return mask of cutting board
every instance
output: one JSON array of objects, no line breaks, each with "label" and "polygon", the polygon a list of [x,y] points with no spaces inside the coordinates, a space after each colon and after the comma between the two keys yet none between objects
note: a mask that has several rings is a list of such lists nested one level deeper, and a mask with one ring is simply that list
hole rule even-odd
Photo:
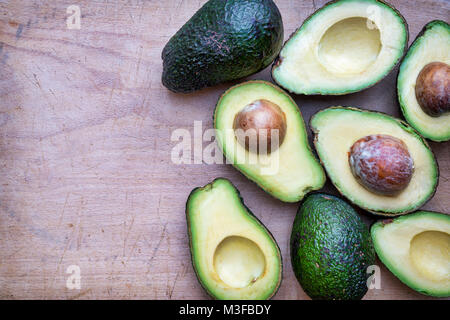
[{"label": "cutting board", "polygon": [[[291,227],[298,205],[283,203],[271,197],[227,164],[174,164],[171,159],[172,148],[180,141],[171,139],[175,129],[186,129],[193,133],[194,121],[201,121],[203,130],[212,128],[212,113],[217,99],[233,82],[187,95],[171,93],[161,85],[161,51],[166,42],[203,4],[204,0],[128,1],[0,1],[0,299],[204,299],[208,297],[198,283],[191,265],[185,217],[185,202],[192,188],[204,185],[219,176],[229,178],[241,192],[246,204],[274,235],[281,249],[284,264],[283,281],[275,299],[308,299],[292,273],[288,245]],[[382,111],[400,117],[395,95],[397,68],[378,85],[359,93],[337,97],[316,97],[294,96],[306,121],[317,111],[331,105],[347,105]],[[450,4],[447,0],[391,0],[392,4],[404,15],[409,24],[410,42],[427,22],[434,19],[449,20]],[[450,148],[448,143],[429,143],[438,158],[441,174],[435,197],[423,208],[450,213]],[[286,39],[314,10],[322,6],[326,1],[276,0],[283,18]],[[369,290],[364,299],[427,299],[399,282],[379,261],[382,288]],[[67,18],[76,14],[73,3],[80,9],[79,30],[73,16],[68,28]],[[248,78],[270,80],[269,69]],[[368,224],[374,220],[373,215],[362,214]],[[328,182],[324,191],[337,193]]]}]

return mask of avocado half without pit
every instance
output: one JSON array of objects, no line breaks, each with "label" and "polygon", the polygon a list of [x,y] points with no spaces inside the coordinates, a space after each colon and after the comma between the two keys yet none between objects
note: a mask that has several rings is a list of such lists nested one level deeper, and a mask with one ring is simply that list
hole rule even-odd
[{"label": "avocado half without pit", "polygon": [[439,174],[438,167],[434,155],[425,140],[415,131],[405,123],[388,115],[382,113],[346,107],[332,107],[321,111],[314,115],[311,120],[311,127],[315,135],[314,141],[319,157],[325,168],[329,177],[339,191],[352,202],[362,208],[379,215],[397,215],[407,213],[415,210],[431,198],[436,190]]},{"label": "avocado half without pit", "polygon": [[450,139],[450,27],[446,22],[437,20],[429,23],[424,27],[409,49],[401,64],[397,81],[397,90],[400,107],[407,122],[428,139],[436,141],[446,141]]},{"label": "avocado half without pit", "polygon": [[296,104],[291,97],[278,87],[268,82],[262,81],[249,81],[230,88],[222,95],[217,104],[214,114],[214,126],[216,130],[216,140],[227,159],[233,165],[247,177],[273,196],[285,202],[298,202],[308,191],[320,189],[325,184],[325,174],[320,164],[313,154],[309,144],[304,122],[300,111]]},{"label": "avocado half without pit", "polygon": [[450,215],[426,211],[419,211],[393,219],[378,221],[371,228],[371,233],[375,249],[379,258],[394,275],[411,288],[423,294],[440,297],[450,297]]},{"label": "avocado half without pit", "polygon": [[238,191],[227,179],[220,178],[203,187],[194,189],[187,200],[186,209],[186,215],[190,244],[192,263],[198,279],[206,291],[214,298],[230,300],[243,299],[255,300],[271,298],[277,291],[282,279],[282,262],[279,247],[270,233],[264,226],[249,210],[243,203]]},{"label": "avocado half without pit", "polygon": [[384,2],[373,0],[340,0],[330,2],[310,16],[285,44],[274,64],[272,70],[272,77],[276,83],[291,92],[299,94],[310,94],[337,95],[360,91],[375,84],[382,79],[391,71],[402,56],[407,45],[408,33],[406,22],[399,12]]}]

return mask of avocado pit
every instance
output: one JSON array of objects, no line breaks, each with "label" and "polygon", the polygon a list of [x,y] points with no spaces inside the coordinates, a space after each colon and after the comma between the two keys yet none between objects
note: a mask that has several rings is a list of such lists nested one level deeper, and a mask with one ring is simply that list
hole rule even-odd
[{"label": "avocado pit", "polygon": [[349,150],[349,162],[352,173],[360,184],[370,191],[381,195],[390,196],[395,196],[406,188],[411,180],[414,169],[414,163],[406,145],[403,141],[395,137],[388,135],[379,134],[366,136],[356,141]]},{"label": "avocado pit", "polygon": [[245,106],[240,112],[236,114],[233,125],[235,135],[239,143],[249,151],[257,153],[269,153],[279,148],[285,138],[286,130],[286,117],[280,107],[274,103],[264,99],[259,99]]},{"label": "avocado pit", "polygon": [[446,113],[450,112],[450,66],[442,62],[433,62],[426,65],[420,72],[417,78],[415,88],[415,92],[418,103],[424,112],[430,116],[434,117],[438,117]]}]

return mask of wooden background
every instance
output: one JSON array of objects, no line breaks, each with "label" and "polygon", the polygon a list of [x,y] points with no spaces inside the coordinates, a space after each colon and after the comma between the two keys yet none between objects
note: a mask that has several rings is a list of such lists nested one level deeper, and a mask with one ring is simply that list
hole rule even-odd
[{"label": "wooden background", "polygon": [[[276,299],[308,299],[295,279],[291,267],[288,246],[291,228],[297,205],[283,203],[270,197],[229,165],[176,165],[171,162],[171,151],[177,142],[171,142],[171,132],[179,127],[193,131],[194,120],[203,121],[203,129],[211,128],[213,108],[219,96],[231,83],[188,95],[174,94],[165,89],[160,82],[162,68],[161,51],[166,42],[205,1],[201,0],[128,1],[37,1],[0,1],[0,299],[36,298],[43,299],[200,299],[208,298],[197,282],[190,261],[184,211],[186,198],[192,188],[204,185],[219,176],[227,177],[238,187],[246,203],[272,232],[282,251],[284,263],[284,278]],[[395,94],[396,70],[376,86],[360,93],[339,97],[294,97],[307,121],[314,112],[331,105],[349,105],[384,111],[399,117]],[[410,42],[427,22],[433,19],[450,20],[450,3],[445,0],[391,0],[409,22]],[[431,143],[439,162],[441,173],[439,187],[434,197],[424,208],[449,213],[450,148],[448,143]],[[317,8],[326,1],[277,0],[285,26],[285,39]],[[381,265],[381,289],[369,291],[365,299],[427,299],[405,286]],[[73,3],[81,7],[81,30],[68,30],[66,24],[66,8]],[[66,289],[67,267],[78,264],[81,270],[81,290]],[[268,69],[249,78],[270,80]],[[325,191],[335,192],[328,182]],[[369,223],[373,217],[364,215]]]}]

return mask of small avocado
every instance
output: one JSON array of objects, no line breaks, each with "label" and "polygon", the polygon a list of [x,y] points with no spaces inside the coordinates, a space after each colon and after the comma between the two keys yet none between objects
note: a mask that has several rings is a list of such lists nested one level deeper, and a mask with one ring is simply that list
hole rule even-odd
[{"label": "small avocado", "polygon": [[371,228],[371,234],[377,255],[390,271],[404,283],[413,289],[423,294],[438,297],[450,297],[450,215],[441,213],[426,211],[419,211],[393,219],[378,221]]},{"label": "small avocado", "polygon": [[450,140],[450,25],[443,21],[435,20],[427,24],[419,34],[409,49],[400,66],[397,82],[397,95],[402,112],[407,122],[426,138],[437,142]]},{"label": "small avocado", "polygon": [[162,82],[170,91],[186,93],[228,81],[246,77],[263,69],[270,65],[279,52],[283,42],[283,24],[279,10],[272,0],[208,0],[182,27],[167,43],[162,52],[163,65]]},{"label": "small avocado", "polygon": [[300,111],[296,104],[290,96],[278,87],[268,82],[255,80],[246,82],[232,87],[223,94],[217,104],[214,115],[214,125],[217,135],[216,139],[219,146],[228,160],[232,164],[247,177],[273,196],[285,202],[296,202],[302,199],[304,195],[310,191],[319,189],[324,185],[326,178],[323,170],[310,148],[304,122]]},{"label": "small avocado", "polygon": [[315,134],[314,143],[320,159],[326,170],[329,177],[338,190],[353,203],[366,210],[378,215],[385,215],[389,216],[403,214],[416,210],[433,196],[438,183],[439,173],[438,166],[432,151],[424,139],[412,128],[402,121],[382,113],[347,107],[331,107],[315,114],[311,119],[311,128]]},{"label": "small avocado", "polygon": [[214,298],[228,300],[246,299],[251,300],[269,299],[275,294],[281,284],[282,274],[282,260],[279,248],[272,235],[244,204],[238,191],[228,179],[219,178],[201,188],[195,188],[189,196],[186,206],[186,215],[191,253],[192,263],[198,279],[203,288]]},{"label": "small avocado", "polygon": [[402,15],[395,9],[383,1],[371,0],[338,0],[329,2],[304,21],[302,25],[285,44],[274,64],[272,70],[272,76],[275,82],[288,91],[299,94],[341,95],[359,91],[374,85],[386,76],[394,67],[403,55],[408,43],[408,30],[406,22]]},{"label": "small avocado", "polygon": [[352,207],[340,198],[331,195],[320,193],[312,193],[305,198],[299,208],[293,224],[290,243],[292,264],[295,275],[306,294],[312,299],[331,300],[357,300],[362,298],[368,290],[367,280],[371,274],[367,267],[375,264],[375,254],[369,230]]}]

